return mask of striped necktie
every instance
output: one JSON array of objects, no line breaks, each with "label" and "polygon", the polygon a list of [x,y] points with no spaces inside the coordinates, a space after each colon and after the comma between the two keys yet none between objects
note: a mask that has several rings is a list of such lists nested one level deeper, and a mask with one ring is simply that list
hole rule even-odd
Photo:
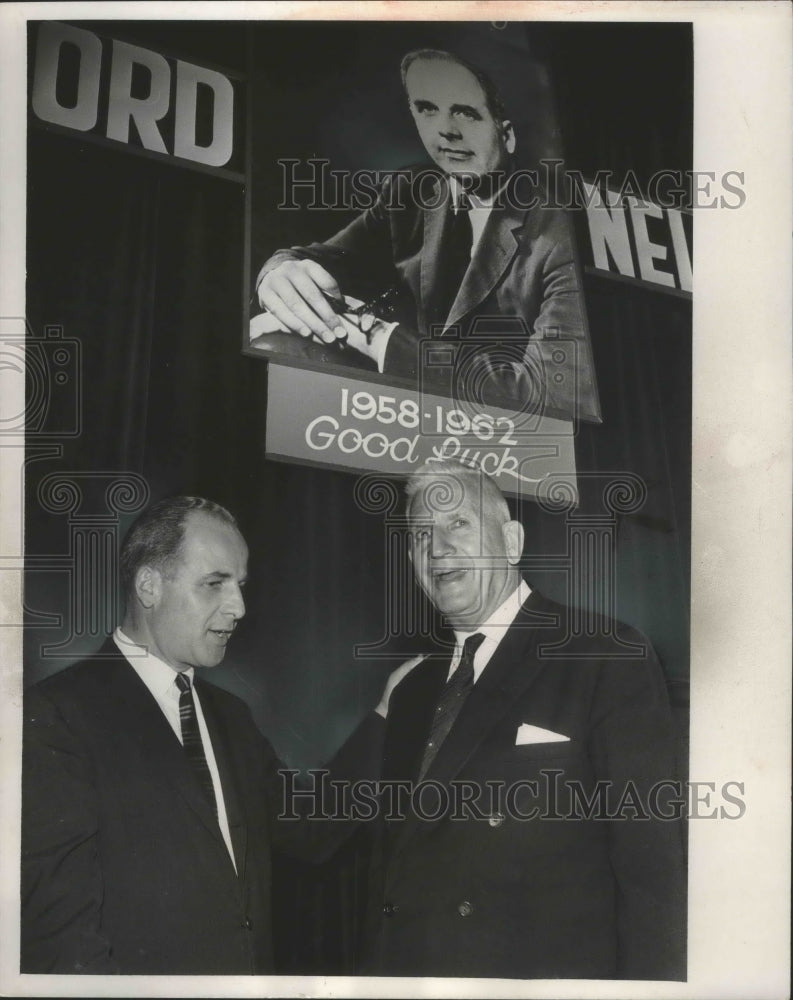
[{"label": "striped necktie", "polygon": [[466,698],[473,687],[474,677],[473,663],[475,654],[485,637],[483,633],[474,633],[467,638],[464,644],[461,659],[456,669],[447,682],[442,692],[434,715],[429,739],[425,749],[418,779],[422,780],[435,757],[441,744],[448,734]]},{"label": "striped necktie", "polygon": [[190,678],[180,671],[176,676],[176,684],[180,692],[179,708],[183,747],[203,790],[212,806],[217,819],[217,804],[211,774],[207,763],[198,723]]}]

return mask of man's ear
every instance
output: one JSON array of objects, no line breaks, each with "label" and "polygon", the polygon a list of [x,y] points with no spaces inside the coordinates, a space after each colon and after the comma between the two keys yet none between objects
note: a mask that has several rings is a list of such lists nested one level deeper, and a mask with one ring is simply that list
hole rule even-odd
[{"label": "man's ear", "polygon": [[509,120],[502,121],[502,135],[507,152],[511,155],[514,153],[516,146],[516,138],[513,126]]},{"label": "man's ear", "polygon": [[512,566],[518,563],[522,555],[524,543],[524,527],[519,521],[511,520],[502,525],[502,532],[508,561]]},{"label": "man's ear", "polygon": [[140,604],[146,609],[156,606],[160,599],[162,591],[162,575],[156,568],[145,565],[139,568],[135,577],[135,593]]}]

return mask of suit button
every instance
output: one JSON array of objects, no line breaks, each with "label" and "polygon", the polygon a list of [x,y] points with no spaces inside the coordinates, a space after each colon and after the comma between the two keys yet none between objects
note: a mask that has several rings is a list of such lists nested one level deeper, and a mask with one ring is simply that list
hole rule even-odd
[{"label": "suit button", "polygon": [[504,815],[500,813],[495,813],[488,817],[488,822],[491,827],[496,828],[502,825],[505,819]]},{"label": "suit button", "polygon": [[383,911],[386,916],[391,916],[398,912],[399,908],[398,904],[388,902],[383,905]]},{"label": "suit button", "polygon": [[251,919],[247,917],[246,917],[242,925],[245,929],[250,930],[252,930],[253,925]]},{"label": "suit button", "polygon": [[474,912],[474,908],[472,903],[468,901],[464,901],[459,904],[457,908],[458,914],[462,917],[466,917],[470,916]]}]

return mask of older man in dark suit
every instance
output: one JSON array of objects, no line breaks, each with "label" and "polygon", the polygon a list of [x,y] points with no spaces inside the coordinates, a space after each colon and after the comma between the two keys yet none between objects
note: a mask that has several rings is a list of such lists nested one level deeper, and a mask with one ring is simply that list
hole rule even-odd
[{"label": "older man in dark suit", "polygon": [[[254,341],[256,348],[344,364],[351,356],[365,359],[371,367],[383,373],[417,380],[421,389],[474,397],[485,403],[599,420],[598,404],[568,221],[560,210],[542,204],[544,196],[526,172],[514,171],[515,133],[493,84],[481,70],[447,51],[418,50],[403,59],[402,77],[412,115],[422,140],[437,170],[400,173],[385,183],[376,204],[328,241],[276,252],[265,264],[256,280],[259,303],[286,333],[269,331]],[[344,295],[348,305],[387,289],[393,316],[386,315],[376,302],[363,314],[344,309]],[[434,349],[428,337],[442,335]]]},{"label": "older man in dark suit", "polygon": [[685,883],[679,810],[662,796],[675,779],[673,727],[663,674],[647,640],[632,628],[604,619],[597,630],[577,630],[571,612],[544,597],[519,576],[524,534],[493,481],[480,472],[451,461],[426,465],[408,485],[408,515],[413,566],[419,584],[455,631],[453,655],[427,658],[394,688],[388,712],[382,775],[384,784],[404,782],[414,789],[411,800],[383,822],[372,871],[364,971],[387,975],[667,979],[685,979]]},{"label": "older man in dark suit", "polygon": [[[249,552],[232,516],[222,507],[202,498],[178,497],[156,503],[134,524],[123,545],[121,562],[127,600],[126,619],[98,656],[64,670],[27,690],[24,697],[22,912],[21,970],[28,973],[243,974],[272,972],[270,890],[272,842],[317,861],[350,832],[343,825],[292,824],[287,828],[276,822],[282,799],[278,760],[242,701],[194,675],[196,667],[211,668],[222,662],[228,642],[245,610],[242,594]],[[353,768],[360,761],[366,774],[369,760],[367,720],[348,745]],[[361,777],[354,770],[345,774],[344,753],[337,759],[340,776]],[[374,733],[381,735],[382,720],[373,717]]]}]

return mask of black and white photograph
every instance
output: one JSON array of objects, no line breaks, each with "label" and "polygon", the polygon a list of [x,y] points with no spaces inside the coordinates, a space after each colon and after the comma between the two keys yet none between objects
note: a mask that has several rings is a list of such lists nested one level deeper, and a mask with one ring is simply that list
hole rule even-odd
[{"label": "black and white photograph", "polygon": [[[256,312],[251,322],[251,348],[325,366],[357,367],[420,387],[486,405],[502,402],[523,413],[537,410],[597,421],[600,417],[582,287],[566,210],[571,206],[548,70],[543,61],[549,43],[542,28],[527,36],[524,25],[444,24],[291,25],[255,34],[252,85],[252,247],[266,245],[267,260],[255,262]],[[297,89],[285,68],[304,47],[314,53]],[[273,104],[290,111],[272,121],[266,113]],[[341,73],[335,52],[349,53]],[[291,247],[305,232],[308,246]],[[268,250],[281,237],[287,248]]]},{"label": "black and white photograph", "polygon": [[[765,161],[753,150],[768,128],[770,80],[791,97],[791,58],[772,40],[791,28],[784,4],[758,3],[753,16],[726,5],[577,5],[480,4],[260,4],[16,5],[1,34],[19,48],[8,135],[2,222],[18,241],[2,287],[2,417],[4,706],[2,921],[2,988],[18,995],[128,995],[128,976],[146,977],[138,995],[719,997],[728,986],[746,996],[782,998],[787,975],[789,786],[789,542],[790,294],[790,163],[779,142]],[[745,80],[724,75],[741,31],[768,45],[765,77],[756,51]]]}]

